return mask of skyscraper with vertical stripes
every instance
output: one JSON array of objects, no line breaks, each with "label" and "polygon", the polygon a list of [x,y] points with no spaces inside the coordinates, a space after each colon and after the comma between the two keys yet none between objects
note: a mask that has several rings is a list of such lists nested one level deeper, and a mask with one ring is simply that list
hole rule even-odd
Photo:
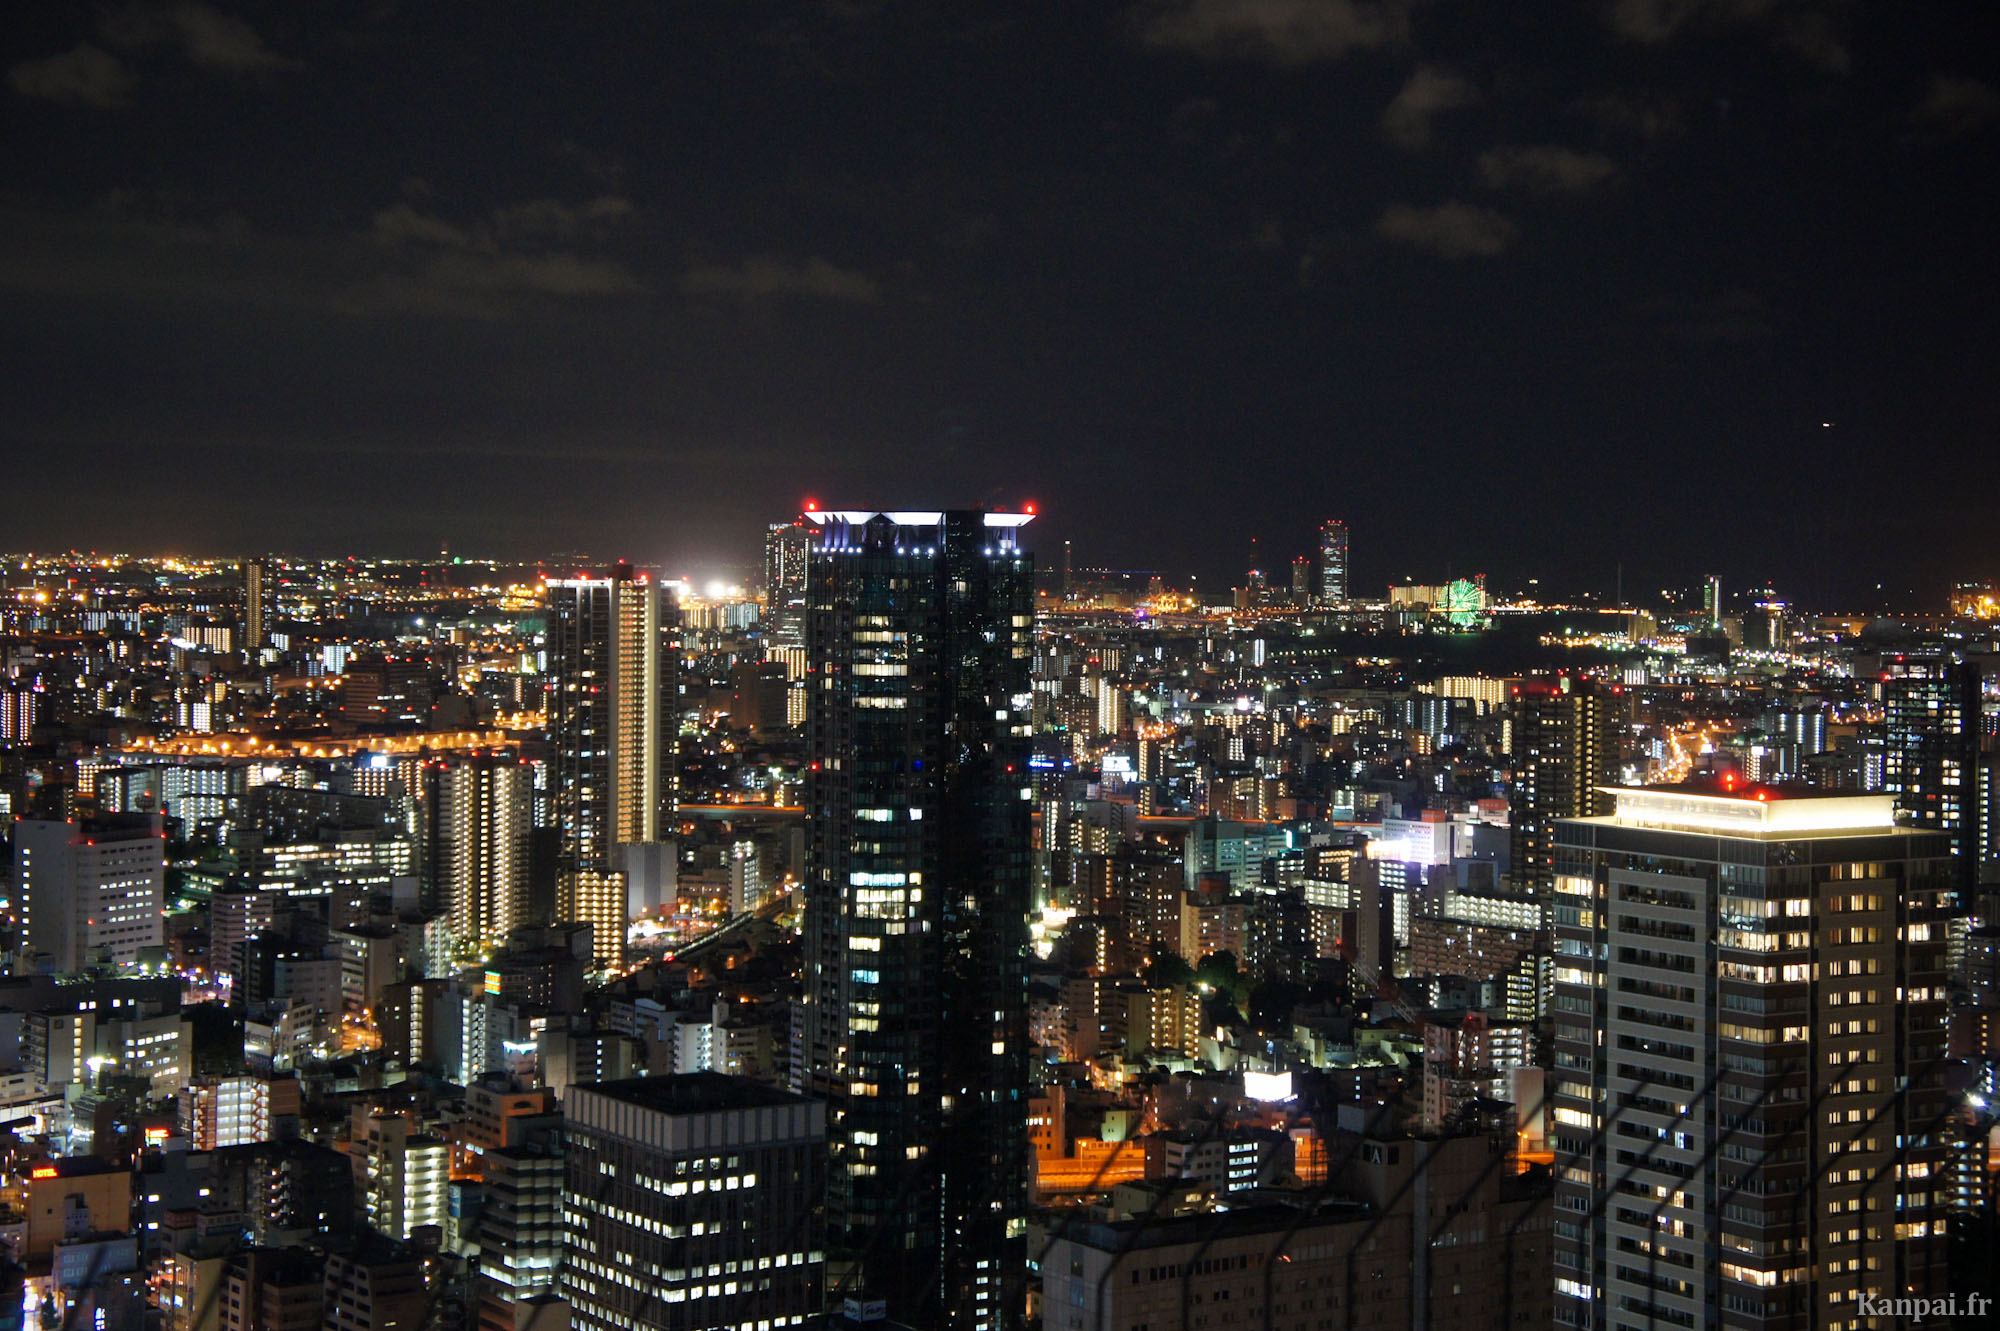
[{"label": "skyscraper with vertical stripes", "polygon": [[552,581],[547,584],[548,723],[556,821],[559,832],[557,912],[560,921],[592,924],[596,959],[601,968],[616,965],[622,957],[628,918],[628,879],[620,846],[661,841],[675,803],[673,725],[678,649],[672,598],[655,582],[622,563],[604,577]]}]

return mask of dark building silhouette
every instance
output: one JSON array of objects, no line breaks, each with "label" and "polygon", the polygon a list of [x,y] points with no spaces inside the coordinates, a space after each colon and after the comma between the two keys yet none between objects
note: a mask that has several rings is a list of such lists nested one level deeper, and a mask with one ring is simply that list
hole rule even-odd
[{"label": "dark building silhouette", "polygon": [[1022,1300],[1027,1167],[1025,958],[1031,881],[1028,755],[1033,566],[1017,540],[1028,516],[978,511],[819,514],[808,582],[810,817],[800,1071],[803,1089],[828,1100],[832,1157],[827,1198],[830,1252],[857,1257],[868,1293],[887,1300],[889,1315],[926,1327],[995,1327],[1013,1320]]}]

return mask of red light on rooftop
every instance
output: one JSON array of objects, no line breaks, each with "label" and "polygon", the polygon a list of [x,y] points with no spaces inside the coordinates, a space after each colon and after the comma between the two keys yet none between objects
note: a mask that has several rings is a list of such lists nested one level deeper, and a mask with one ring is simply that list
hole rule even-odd
[{"label": "red light on rooftop", "polygon": [[805,513],[813,513],[818,511],[818,505],[816,500],[808,497],[804,502],[803,508]]},{"label": "red light on rooftop", "polygon": [[1036,512],[1036,505],[1032,503],[1028,503],[1024,505],[1024,512],[1028,515],[1033,516]]},{"label": "red light on rooftop", "polygon": [[1759,789],[1755,794],[1754,798],[1759,801],[1764,801],[1768,799],[1768,793]]}]

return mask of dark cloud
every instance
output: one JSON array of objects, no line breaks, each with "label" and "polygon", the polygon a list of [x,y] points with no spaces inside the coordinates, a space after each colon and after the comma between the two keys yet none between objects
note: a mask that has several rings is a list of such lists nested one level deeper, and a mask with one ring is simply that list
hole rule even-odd
[{"label": "dark cloud", "polygon": [[300,67],[300,62],[272,50],[246,20],[203,3],[192,2],[169,6],[131,4],[104,12],[98,26],[105,39],[128,49],[171,43],[196,67],[231,74],[254,74]]},{"label": "dark cloud", "polygon": [[1385,210],[1375,225],[1377,233],[1387,239],[1450,259],[1495,256],[1505,251],[1518,236],[1518,228],[1507,217],[1491,209],[1452,201],[1432,207],[1394,205]]},{"label": "dark cloud", "polygon": [[16,64],[8,70],[9,85],[21,96],[64,104],[115,110],[129,103],[134,80],[117,57],[85,42],[63,54]]},{"label": "dark cloud", "polygon": [[1618,166],[1606,155],[1554,145],[1498,146],[1481,154],[1478,165],[1482,182],[1493,189],[1517,189],[1538,195],[1565,195],[1586,193],[1617,178]]},{"label": "dark cloud", "polygon": [[1918,121],[1940,127],[1950,132],[1961,133],[1982,129],[2000,119],[2000,89],[1976,79],[1959,75],[1938,74],[1933,78],[1925,95],[1913,114]]},{"label": "dark cloud", "polygon": [[689,269],[682,279],[682,289],[691,295],[725,297],[748,303],[799,297],[851,303],[876,303],[883,297],[879,281],[863,272],[842,268],[818,256],[801,261],[770,255],[751,256],[738,265],[702,264]]},{"label": "dark cloud", "polygon": [[1787,14],[1780,18],[1776,40],[1781,49],[1789,50],[1826,74],[1845,74],[1851,70],[1853,61],[1851,51],[1835,30],[1831,17],[1822,10],[1807,10]]},{"label": "dark cloud", "polygon": [[1432,65],[1419,65],[1384,111],[1382,122],[1385,133],[1398,146],[1414,152],[1428,147],[1431,141],[1433,120],[1441,114],[1476,104],[1481,95],[1471,82],[1448,71]]},{"label": "dark cloud", "polygon": [[1680,104],[1674,99],[1622,93],[1609,93],[1584,99],[1573,107],[1573,111],[1589,121],[1607,136],[1632,137],[1649,142],[1670,139],[1684,132],[1687,119]]},{"label": "dark cloud", "polygon": [[1657,45],[1691,34],[1724,32],[1751,27],[1765,32],[1774,48],[1787,51],[1823,72],[1842,75],[1850,70],[1853,56],[1835,24],[1834,14],[1819,0],[1609,0],[1604,13],[1610,28],[1624,40]]},{"label": "dark cloud", "polygon": [[374,214],[368,238],[403,262],[336,296],[334,306],[345,313],[371,315],[403,313],[448,318],[497,319],[513,315],[528,299],[633,296],[646,289],[637,275],[620,259],[553,248],[554,244],[605,238],[611,228],[633,216],[630,200],[602,195],[577,206],[544,198],[494,209],[490,217],[470,223],[452,222],[402,200]]},{"label": "dark cloud", "polygon": [[1741,24],[1766,17],[1778,7],[1779,0],[1611,0],[1606,9],[1606,18],[1614,32],[1628,40],[1649,43],[1665,42],[1696,26]]},{"label": "dark cloud", "polygon": [[1411,5],[1405,0],[1173,0],[1141,10],[1142,36],[1150,44],[1217,57],[1261,59],[1282,65],[1299,65],[1337,58],[1356,50],[1377,48],[1405,41],[1409,37]]},{"label": "dark cloud", "polygon": [[406,314],[449,319],[496,320],[514,315],[533,299],[626,296],[639,294],[645,288],[630,268],[614,260],[563,253],[537,255],[480,253],[452,248],[430,256],[412,271],[382,275],[336,295],[331,303],[338,312],[361,316]]}]

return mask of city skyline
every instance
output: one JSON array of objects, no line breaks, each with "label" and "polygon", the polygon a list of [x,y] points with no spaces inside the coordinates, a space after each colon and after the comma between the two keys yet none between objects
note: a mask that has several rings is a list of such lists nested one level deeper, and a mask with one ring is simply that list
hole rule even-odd
[{"label": "city skyline", "polygon": [[1746,607],[1715,574],[1674,613],[1500,606],[1480,578],[1398,585],[1384,601],[1340,596],[1347,527],[1322,517],[1320,559],[1198,602],[1142,573],[1038,564],[1037,513],[820,509],[765,528],[767,599],[680,597],[632,566],[543,580],[530,568],[378,562],[10,563],[0,587],[0,821],[13,871],[0,911],[0,986],[11,1012],[0,1185],[19,1220],[5,1249],[47,1322],[104,1312],[105,1331],[194,1331],[283,1305],[282,1326],[394,1331],[451,1302],[491,1331],[549,1326],[806,1325],[1123,1331],[1183,1315],[1306,1331],[1322,1322],[1434,1328],[1882,1324],[1885,1300],[1985,1300],[2000,1182],[2000,623],[1990,585],[1907,622]]},{"label": "city skyline", "polygon": [[1235,576],[1254,536],[1298,548],[1329,510],[1353,526],[1356,584],[1439,573],[1379,562],[1418,530],[1429,562],[1516,582],[1566,560],[1607,586],[1661,584],[1660,551],[1697,547],[1732,581],[1769,575],[1816,604],[1856,608],[1875,582],[1914,587],[1999,574],[1977,540],[1995,513],[1980,487],[1872,482],[1888,459],[1932,476],[1971,474],[2000,416],[1990,378],[1996,194],[1988,162],[2000,114],[1991,11],[1631,0],[1530,13],[1475,13],[1399,0],[1171,0],[995,19],[980,8],[846,2],[689,14],[610,7],[543,10],[506,25],[382,8],[349,17],[204,4],[39,11],[7,43],[3,337],[17,371],[0,403],[20,488],[67,499],[21,515],[17,543],[309,549],[570,548],[580,532],[641,563],[744,550],[803,490],[870,502],[1043,506],[1046,537],[1128,552],[1128,564]]}]

